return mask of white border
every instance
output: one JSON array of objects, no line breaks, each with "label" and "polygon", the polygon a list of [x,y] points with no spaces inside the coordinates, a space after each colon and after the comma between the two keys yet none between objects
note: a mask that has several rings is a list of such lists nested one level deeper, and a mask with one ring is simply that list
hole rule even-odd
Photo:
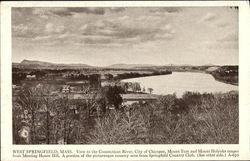
[{"label": "white border", "polygon": [[[94,1],[82,2],[78,1],[68,2],[36,2],[32,1],[28,2],[2,2],[1,7],[1,81],[1,155],[2,160],[25,160],[23,159],[12,159],[12,149],[82,149],[89,150],[94,149],[96,150],[104,148],[107,150],[110,149],[125,149],[129,150],[134,149],[190,149],[233,149],[240,149],[240,158],[211,158],[207,157],[201,158],[168,158],[172,160],[250,160],[249,149],[250,144],[249,139],[250,107],[250,56],[249,58],[250,50],[249,51],[250,45],[249,40],[250,36],[248,31],[250,27],[249,22],[249,4],[244,1],[221,1],[217,2],[213,1],[187,1],[173,1],[169,2],[161,1],[111,1]],[[177,144],[159,145],[147,145],[149,146],[141,145],[68,145],[64,146],[54,145],[12,145],[12,112],[11,79],[11,7],[94,7],[133,7],[174,6],[239,6],[239,67],[240,72],[239,77],[239,89],[240,103],[239,107],[240,119],[240,137],[239,144],[234,144],[224,145],[206,144],[176,145]],[[108,160],[125,160],[127,159],[112,158]],[[62,160],[78,160],[73,158],[61,159]],[[43,159],[44,160],[58,160],[54,158]],[[149,159],[138,158],[135,160],[147,160]],[[99,159],[103,161],[108,159]],[[162,161],[167,159],[158,159]],[[28,160],[35,160],[36,159],[27,159]]]}]

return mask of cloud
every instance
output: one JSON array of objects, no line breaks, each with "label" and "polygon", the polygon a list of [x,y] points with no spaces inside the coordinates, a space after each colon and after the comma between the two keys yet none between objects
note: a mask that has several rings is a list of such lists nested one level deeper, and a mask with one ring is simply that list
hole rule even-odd
[{"label": "cloud", "polygon": [[96,7],[66,7],[68,8],[61,7],[51,8],[47,8],[43,7],[45,8],[32,8],[33,10],[32,14],[33,13],[34,15],[38,15],[45,18],[52,15],[57,16],[63,17],[72,16],[75,14],[79,13],[92,14],[101,15],[105,14],[105,10],[104,8]]},{"label": "cloud", "polygon": [[21,24],[17,25],[12,25],[12,36],[15,37],[31,38],[36,36],[40,34],[41,34],[41,28],[31,24]]},{"label": "cloud", "polygon": [[125,8],[123,7],[111,7],[108,9],[112,12],[120,12],[125,11]]},{"label": "cloud", "polygon": [[26,23],[28,24],[24,24],[12,25],[12,36],[14,37],[21,38],[34,39],[38,37],[42,37],[44,39],[49,35],[51,36],[61,34],[62,34],[67,31],[66,30],[65,26],[61,25],[56,25],[52,23],[47,23],[45,26],[43,25],[34,24],[30,23]]},{"label": "cloud", "polygon": [[238,42],[238,35],[235,33],[230,33],[232,32],[229,33],[223,37],[219,39],[217,39],[217,41],[222,42]]},{"label": "cloud", "polygon": [[92,14],[97,15],[104,15],[107,10],[111,12],[117,13],[120,12],[125,11],[125,8],[123,7],[66,7],[68,8],[62,7],[56,7],[52,8],[44,7],[36,7],[38,8],[33,8],[27,9],[30,11],[19,9],[21,13],[26,12],[32,13],[32,14],[40,16],[42,18],[48,19],[49,16],[58,16],[63,17],[72,16],[78,13]]},{"label": "cloud", "polygon": [[173,34],[167,33],[161,33],[163,34],[159,34],[155,35],[155,38],[162,39],[173,39],[174,38]]},{"label": "cloud", "polygon": [[89,8],[85,7],[81,7],[77,8],[73,7],[71,8],[67,8],[68,12],[71,13],[83,13],[92,14],[103,15],[105,12],[104,8],[96,7]]},{"label": "cloud", "polygon": [[15,16],[16,16],[21,13],[23,17],[24,16],[31,15],[33,10],[33,8],[27,7],[12,7],[12,15]]},{"label": "cloud", "polygon": [[47,14],[49,15],[64,16],[72,16],[73,14],[71,11],[66,8],[54,8],[50,10],[49,10]]},{"label": "cloud", "polygon": [[56,33],[61,33],[65,31],[65,26],[61,26],[63,25],[56,27],[55,30]]},{"label": "cloud", "polygon": [[137,17],[136,16],[135,21],[139,21],[143,22],[152,21],[156,22],[157,21],[161,21],[162,19],[162,15],[158,16],[152,15],[142,15]]},{"label": "cloud", "polygon": [[141,38],[137,36],[138,37],[129,38],[119,39],[115,39],[111,37],[107,36],[89,36],[83,35],[78,37],[72,41],[75,41],[70,43],[74,43],[74,45],[86,46],[93,47],[117,47],[132,46],[140,42],[141,40]]},{"label": "cloud", "polygon": [[37,15],[42,18],[47,19],[48,19],[50,14],[49,13],[49,9],[47,8],[33,8],[32,13],[33,15]]},{"label": "cloud", "polygon": [[125,44],[135,44],[148,41],[152,41],[158,39],[173,39],[174,37],[175,32],[176,32],[170,24],[168,24],[161,26],[156,26],[158,25],[153,26],[147,25],[146,27],[144,23],[138,23],[136,24],[132,22],[133,23],[124,24],[114,20],[101,20],[94,23],[86,24],[84,24],[81,28],[81,32],[83,36],[88,37],[83,43],[100,44],[118,43]]},{"label": "cloud", "polygon": [[12,25],[27,24],[25,23],[31,22],[32,8],[24,7],[12,7],[11,9]]},{"label": "cloud", "polygon": [[[88,8],[84,7],[62,8],[58,7],[54,8],[44,8],[40,7],[38,8],[29,9],[29,13],[28,17],[32,19],[29,25],[26,20],[23,25],[13,25],[13,35],[19,37],[32,38],[37,44],[40,40],[41,44],[45,42],[63,43],[84,44],[94,45],[131,44],[131,45],[144,42],[157,40],[158,39],[173,39],[176,31],[173,28],[169,23],[165,24],[166,18],[163,23],[162,19],[151,14],[149,10],[153,8],[143,9],[144,15],[123,14],[123,13],[116,15],[117,12],[124,12],[127,8],[120,7],[110,8],[111,7],[103,8],[93,8],[95,7]],[[96,14],[99,16],[94,19],[88,19],[87,15],[82,22],[75,19],[69,17],[77,13]],[[163,8],[154,8],[162,11],[160,12],[179,12],[179,9],[172,9],[174,8],[169,9]],[[138,11],[134,9],[131,9],[126,12],[135,11]],[[107,10],[109,14],[102,16]],[[28,11],[22,10],[20,12],[26,12]],[[139,20],[140,16],[144,19]],[[59,16],[61,17],[54,17]]]},{"label": "cloud", "polygon": [[173,34],[176,32],[174,28],[173,28],[171,24],[168,24],[164,25],[161,29],[162,31],[167,32]]},{"label": "cloud", "polygon": [[157,12],[172,13],[181,12],[183,9],[180,7],[159,7],[157,8],[153,8],[149,10],[152,12]]},{"label": "cloud", "polygon": [[238,43],[236,42],[225,42],[227,43],[223,42],[225,43],[212,43],[208,45],[208,48],[211,49],[216,49],[214,50],[220,49],[227,50],[231,50],[234,49],[232,50],[238,49]]},{"label": "cloud", "polygon": [[135,37],[139,35],[147,34],[148,33],[153,32],[154,29],[145,27],[146,26],[131,26],[122,24],[118,22],[105,20],[100,20],[102,21],[98,21],[95,23],[90,24],[86,26],[81,27],[85,29],[82,32],[83,35],[97,35],[108,36],[116,38],[121,38],[119,39],[126,38],[130,38]]},{"label": "cloud", "polygon": [[229,26],[229,23],[225,22],[221,22],[215,25],[218,26],[216,27],[223,28]]},{"label": "cloud", "polygon": [[32,39],[35,41],[44,41],[45,40],[46,41],[54,37],[50,36],[52,35],[48,35],[44,36],[37,36]]},{"label": "cloud", "polygon": [[216,41],[210,41],[205,43],[205,44],[209,49],[213,49],[217,50],[218,49],[228,50],[235,49],[233,50],[238,49],[238,37],[237,33],[230,32],[225,34],[223,35],[225,36],[220,36],[222,37],[216,39]]},{"label": "cloud", "polygon": [[77,36],[68,32],[67,32],[59,35],[58,34],[58,39],[66,39],[67,38]]},{"label": "cloud", "polygon": [[14,33],[17,33],[15,34],[16,36],[21,35],[19,36],[23,35],[26,35],[28,32],[28,26],[27,26],[23,24],[19,24],[21,25],[13,26],[12,25],[12,29]]},{"label": "cloud", "polygon": [[155,38],[164,39],[173,39],[174,37],[174,35],[176,32],[173,28],[171,24],[168,24],[164,25],[162,28],[161,26],[160,32],[155,35]]},{"label": "cloud", "polygon": [[47,23],[49,24],[46,24],[45,28],[45,32],[51,33],[51,31],[52,33],[54,29],[54,25],[51,23]]},{"label": "cloud", "polygon": [[202,17],[201,21],[211,21],[215,19],[216,17],[216,15],[212,13],[208,13],[203,17]]},{"label": "cloud", "polygon": [[65,31],[65,27],[61,25],[62,26],[55,26],[55,25],[51,23],[47,23],[45,26],[45,33],[51,34],[56,33],[63,33]]},{"label": "cloud", "polygon": [[126,16],[119,17],[119,20],[123,20],[122,21],[130,19],[130,16],[124,15]]},{"label": "cloud", "polygon": [[113,42],[112,39],[108,38],[110,37],[104,37],[100,36],[98,37],[86,37],[83,39],[83,43],[86,44],[108,44]]}]

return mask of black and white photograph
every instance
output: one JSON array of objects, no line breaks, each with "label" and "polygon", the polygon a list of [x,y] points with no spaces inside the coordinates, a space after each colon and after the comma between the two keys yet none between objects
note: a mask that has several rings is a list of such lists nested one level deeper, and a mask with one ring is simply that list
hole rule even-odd
[{"label": "black and white photograph", "polygon": [[239,6],[197,6],[103,7],[79,7],[11,7],[11,35],[12,87],[12,144],[18,144],[145,144],[239,144],[239,13]]}]

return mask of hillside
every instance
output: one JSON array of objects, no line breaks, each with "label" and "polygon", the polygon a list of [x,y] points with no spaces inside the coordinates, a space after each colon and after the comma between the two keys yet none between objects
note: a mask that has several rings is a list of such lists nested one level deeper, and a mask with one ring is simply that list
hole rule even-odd
[{"label": "hillside", "polygon": [[75,64],[60,64],[48,62],[43,61],[31,60],[24,59],[24,60],[19,63],[12,63],[13,67],[22,68],[26,68],[41,69],[45,69],[64,68],[72,69],[87,68],[100,68],[117,69],[139,69],[146,68],[157,67],[156,65],[150,64],[114,64],[107,66],[102,67],[92,66],[85,64],[79,64],[81,63]]},{"label": "hillside", "polygon": [[50,66],[55,64],[52,63],[40,61],[30,60],[23,59],[25,60],[21,61],[21,63],[19,64],[24,65],[33,65],[46,66]]},{"label": "hillside", "polygon": [[63,68],[63,69],[65,68],[70,69],[87,68],[94,68],[94,67],[89,65],[83,64],[60,64],[47,62],[43,61],[29,60],[24,59],[24,60],[19,63],[12,63],[13,67],[21,68],[25,68],[40,69],[45,69],[49,68],[47,69]]}]

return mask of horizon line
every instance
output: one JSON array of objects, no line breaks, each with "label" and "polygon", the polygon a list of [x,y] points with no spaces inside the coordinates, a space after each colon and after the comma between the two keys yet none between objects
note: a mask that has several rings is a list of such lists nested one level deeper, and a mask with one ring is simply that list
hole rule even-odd
[{"label": "horizon line", "polygon": [[20,63],[18,64],[23,63],[21,62],[25,60],[30,61],[36,61],[45,63],[58,64],[72,65],[76,65],[78,64],[91,66],[96,67],[107,67],[109,66],[122,64],[123,65],[142,65],[159,66],[170,66],[168,65],[175,66],[224,66],[229,65],[234,66],[232,65],[237,66],[239,66],[239,64],[221,64],[221,65],[210,63],[202,64],[199,65],[195,64],[197,65],[191,64],[178,64],[170,63],[161,65],[159,64],[142,63],[134,63],[130,64],[126,63],[116,63],[108,65],[102,66],[91,65],[84,63],[60,63],[44,61],[39,60],[23,59],[22,61],[18,62],[11,61],[13,62],[11,63]]}]

